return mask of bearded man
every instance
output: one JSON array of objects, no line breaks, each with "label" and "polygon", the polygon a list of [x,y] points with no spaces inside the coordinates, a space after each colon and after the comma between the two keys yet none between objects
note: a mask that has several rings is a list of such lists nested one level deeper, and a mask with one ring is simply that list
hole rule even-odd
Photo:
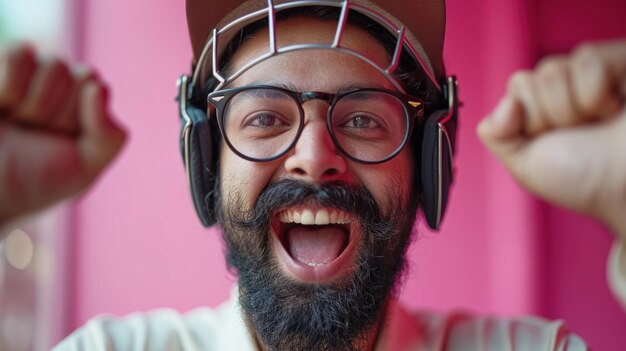
[{"label": "bearded man", "polygon": [[[182,315],[166,310],[119,319],[99,317],[67,338],[54,350],[461,350],[476,349],[587,350],[584,342],[561,323],[529,318],[502,320],[459,315],[411,314],[396,303],[396,289],[403,275],[404,257],[419,207],[431,227],[437,229],[444,214],[452,171],[458,103],[455,77],[447,77],[442,61],[445,13],[443,0],[372,2],[368,0],[336,1],[249,1],[214,4],[199,0],[187,0],[188,23],[194,52],[194,75],[180,77],[179,100],[182,123],[181,147],[196,209],[203,225],[220,224],[226,245],[228,263],[239,276],[235,297],[216,310],[201,309]],[[515,76],[501,105],[480,126],[479,135],[527,188],[552,201],[596,215],[624,238],[626,225],[620,215],[626,207],[626,200],[620,195],[600,197],[595,190],[577,198],[567,194],[567,184],[555,187],[553,181],[576,180],[580,172],[570,178],[550,173],[550,157],[572,158],[576,155],[546,153],[551,142],[566,148],[580,135],[567,135],[558,128],[585,123],[589,115],[598,116],[597,101],[615,101],[602,115],[613,117],[624,135],[624,63],[619,61],[624,44],[582,50],[553,71],[564,77],[557,89],[545,89],[540,81],[546,70]],[[575,68],[579,60],[591,60],[602,67],[621,67],[604,75]],[[615,167],[613,180],[602,189],[623,190],[624,167]],[[525,172],[530,161],[541,172]],[[595,85],[576,84],[589,78],[599,82]],[[538,90],[543,94],[540,101],[531,92]],[[617,159],[609,153],[607,163]]]}]

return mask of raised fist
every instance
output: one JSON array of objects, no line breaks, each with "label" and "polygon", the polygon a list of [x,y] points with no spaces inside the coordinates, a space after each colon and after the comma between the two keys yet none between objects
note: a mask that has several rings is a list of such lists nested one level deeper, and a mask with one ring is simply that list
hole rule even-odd
[{"label": "raised fist", "polygon": [[599,44],[586,44],[576,49],[569,55],[550,57],[545,59],[532,71],[519,72],[510,79],[507,92],[497,108],[479,125],[478,134],[485,144],[500,160],[523,186],[540,197],[557,204],[598,218],[623,239],[626,237],[626,40]]},{"label": "raised fist", "polygon": [[38,59],[33,49],[24,43],[9,47],[0,47],[0,223],[28,212],[42,208],[62,199],[76,194],[83,190],[95,179],[121,148],[126,134],[113,119],[108,108],[108,92],[103,82],[92,71],[71,66],[57,59]]}]

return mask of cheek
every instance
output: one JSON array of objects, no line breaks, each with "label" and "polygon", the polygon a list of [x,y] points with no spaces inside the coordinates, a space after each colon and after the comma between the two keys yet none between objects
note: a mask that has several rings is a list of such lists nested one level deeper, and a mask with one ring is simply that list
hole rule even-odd
[{"label": "cheek", "polygon": [[379,204],[383,204],[389,201],[389,195],[398,196],[405,203],[408,199],[411,191],[416,191],[412,189],[413,169],[412,165],[413,161],[409,152],[404,151],[390,161],[376,166],[366,165],[359,165],[355,171],[359,180],[372,194]]},{"label": "cheek", "polygon": [[230,202],[229,198],[238,198],[243,200],[243,205],[249,209],[252,207],[262,190],[268,185],[272,178],[273,174],[272,168],[270,164],[253,162],[242,159],[233,153],[226,145],[222,145],[220,156],[220,189],[223,201],[228,204]]}]

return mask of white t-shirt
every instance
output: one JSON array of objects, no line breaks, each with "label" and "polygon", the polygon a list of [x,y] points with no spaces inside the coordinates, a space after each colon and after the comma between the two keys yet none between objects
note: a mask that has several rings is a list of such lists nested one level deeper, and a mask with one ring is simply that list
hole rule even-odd
[{"label": "white t-shirt", "polygon": [[[242,351],[257,351],[256,343],[245,325],[236,295],[232,295],[231,299],[216,309],[200,308],[184,314],[166,309],[134,314],[121,318],[110,316],[100,316],[90,321],[55,347],[52,351],[72,351],[76,350],[97,351],[211,351],[215,350]],[[567,328],[562,321],[549,321],[535,317],[524,317],[508,319],[475,316],[461,313],[439,314],[424,312],[410,313],[396,302],[392,302],[388,310],[384,326],[374,351],[456,351],[490,350],[565,351],[589,350],[584,342]],[[608,274],[610,285],[626,311],[626,243],[615,243],[608,261]]]}]

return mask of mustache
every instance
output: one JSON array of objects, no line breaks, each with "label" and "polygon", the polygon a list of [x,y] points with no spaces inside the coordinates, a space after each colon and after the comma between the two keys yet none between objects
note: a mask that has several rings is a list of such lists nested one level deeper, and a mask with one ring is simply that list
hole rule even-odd
[{"label": "mustache", "polygon": [[[275,350],[352,350],[352,342],[358,342],[361,333],[379,321],[391,293],[395,294],[396,284],[402,275],[405,261],[403,254],[408,244],[415,212],[416,199],[404,200],[400,193],[381,188],[383,201],[378,203],[365,186],[336,182],[313,184],[289,178],[269,183],[261,192],[252,206],[245,204],[242,193],[233,190],[222,207],[222,215],[223,237],[227,247],[227,264],[239,277],[239,300],[247,319],[255,328],[261,340]],[[359,250],[350,276],[339,281],[326,284],[310,284],[294,281],[284,274],[273,257],[268,242],[272,216],[282,209],[313,203],[319,206],[336,208],[345,211],[358,218],[357,228],[360,232]]]},{"label": "mustache", "polygon": [[[388,230],[393,221],[383,216],[381,209],[371,193],[364,186],[348,184],[344,182],[338,181],[321,184],[313,184],[295,179],[284,179],[271,183],[262,191],[252,209],[248,211],[242,210],[235,216],[229,216],[231,219],[230,224],[240,230],[268,230],[273,216],[279,209],[314,203],[320,206],[340,209],[355,215],[360,221],[362,228],[384,237],[394,232]],[[237,206],[240,210],[243,206]]]}]

